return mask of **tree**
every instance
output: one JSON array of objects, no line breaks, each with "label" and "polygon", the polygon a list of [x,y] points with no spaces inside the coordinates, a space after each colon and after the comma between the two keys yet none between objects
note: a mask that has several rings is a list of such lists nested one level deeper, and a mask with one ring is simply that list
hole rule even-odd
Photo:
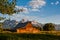
[{"label": "tree", "polygon": [[11,15],[11,14],[15,13],[15,10],[14,9],[16,4],[16,0],[12,0],[12,2],[10,2],[7,0],[0,0],[0,13],[5,14]]},{"label": "tree", "polygon": [[44,30],[40,27],[35,27],[41,31]]},{"label": "tree", "polygon": [[36,27],[36,26],[33,27],[41,31],[44,30],[39,26]]},{"label": "tree", "polygon": [[55,30],[54,24],[50,23],[48,23],[44,25],[43,28],[44,31],[51,31]]}]

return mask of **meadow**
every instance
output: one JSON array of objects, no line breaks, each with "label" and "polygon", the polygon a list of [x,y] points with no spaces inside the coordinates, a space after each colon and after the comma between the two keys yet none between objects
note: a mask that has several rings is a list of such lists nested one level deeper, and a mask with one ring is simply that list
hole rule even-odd
[{"label": "meadow", "polygon": [[50,32],[52,33],[48,32],[43,32],[45,33],[42,32],[40,33],[35,33],[37,34],[31,33],[0,33],[0,40],[60,40],[60,35],[55,34],[57,33]]}]

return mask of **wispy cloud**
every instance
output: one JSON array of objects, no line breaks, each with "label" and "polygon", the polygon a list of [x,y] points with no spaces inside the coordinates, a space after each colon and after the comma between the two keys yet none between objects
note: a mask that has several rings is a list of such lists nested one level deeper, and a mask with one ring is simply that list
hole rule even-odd
[{"label": "wispy cloud", "polygon": [[39,16],[32,16],[21,14],[16,14],[12,16],[11,15],[11,19],[19,21],[22,19],[24,19],[32,21],[36,21],[40,23],[44,23],[42,24],[47,23],[52,23],[59,24],[60,22],[60,18],[59,20],[60,15],[56,15],[45,17],[44,18]]},{"label": "wispy cloud", "polygon": [[40,8],[46,4],[47,3],[43,0],[34,0],[30,1],[29,5],[33,8],[35,9],[36,8]]},{"label": "wispy cloud", "polygon": [[33,8],[29,8],[21,6],[16,6],[15,10],[18,11],[20,12],[18,13],[22,13],[29,14],[29,12],[33,11],[31,12],[35,11],[33,12],[39,12],[40,10],[36,8],[35,9]]},{"label": "wispy cloud", "polygon": [[11,16],[11,19],[19,21],[22,19],[26,19],[31,21],[32,20],[36,20],[37,17],[35,16],[30,16],[22,14],[15,14]]},{"label": "wispy cloud", "polygon": [[33,11],[41,11],[38,9],[30,9]]},{"label": "wispy cloud", "polygon": [[43,0],[31,0],[28,4],[29,7],[28,8],[23,6],[16,6],[17,9],[15,10],[19,9],[18,10],[23,13],[28,13],[30,11],[39,11],[40,8],[46,4],[47,3]]},{"label": "wispy cloud", "polygon": [[28,10],[28,8],[21,6],[16,6],[16,11],[19,11],[21,13],[29,13]]}]

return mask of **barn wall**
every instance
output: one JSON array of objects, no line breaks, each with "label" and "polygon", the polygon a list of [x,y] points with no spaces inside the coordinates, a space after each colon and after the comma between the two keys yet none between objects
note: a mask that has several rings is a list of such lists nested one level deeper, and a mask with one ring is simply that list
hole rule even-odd
[{"label": "barn wall", "polygon": [[33,27],[31,23],[29,23],[24,27],[26,28],[21,28],[17,29],[17,33],[36,33],[40,31],[40,30],[37,29]]}]

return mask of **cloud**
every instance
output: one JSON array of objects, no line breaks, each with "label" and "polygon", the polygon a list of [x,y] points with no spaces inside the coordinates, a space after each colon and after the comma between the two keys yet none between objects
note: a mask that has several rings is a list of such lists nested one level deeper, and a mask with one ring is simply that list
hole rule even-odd
[{"label": "cloud", "polygon": [[59,3],[59,1],[56,1],[55,5],[58,5]]},{"label": "cloud", "polygon": [[32,21],[33,20],[37,20],[38,17],[36,16],[32,16],[21,14],[15,14],[11,16],[11,19],[14,20],[20,21],[22,19],[26,19]]},{"label": "cloud", "polygon": [[47,3],[43,0],[34,0],[30,1],[29,5],[33,8],[35,9],[36,8],[40,8],[46,4]]},{"label": "cloud", "polygon": [[12,16],[11,15],[11,20],[21,21],[23,19],[31,21],[35,21],[39,22],[39,18],[36,16],[28,16],[27,14],[27,16],[23,14],[16,14]]},{"label": "cloud", "polygon": [[59,20],[60,15],[56,15],[45,17],[44,18],[39,16],[32,16],[21,14],[16,14],[12,16],[11,15],[11,19],[19,21],[22,19],[24,19],[32,21],[37,21],[37,22],[45,24],[46,23],[51,23],[60,24],[60,18]]},{"label": "cloud", "polygon": [[53,5],[58,5],[60,2],[58,1],[54,2],[56,3],[52,2],[50,3]]},{"label": "cloud", "polygon": [[21,13],[28,13],[28,8],[21,6],[16,6],[16,9],[15,10],[20,12]]},{"label": "cloud", "polygon": [[39,11],[39,9],[30,9],[33,11]]},{"label": "cloud", "polygon": [[16,7],[15,10],[20,12],[21,13],[26,13],[27,14],[32,11],[37,12],[41,11],[40,10],[36,8],[35,9],[31,8],[24,7],[20,6],[14,6]]},{"label": "cloud", "polygon": [[31,8],[27,9],[30,11],[28,12],[40,12],[40,9],[35,8],[37,9]]}]

